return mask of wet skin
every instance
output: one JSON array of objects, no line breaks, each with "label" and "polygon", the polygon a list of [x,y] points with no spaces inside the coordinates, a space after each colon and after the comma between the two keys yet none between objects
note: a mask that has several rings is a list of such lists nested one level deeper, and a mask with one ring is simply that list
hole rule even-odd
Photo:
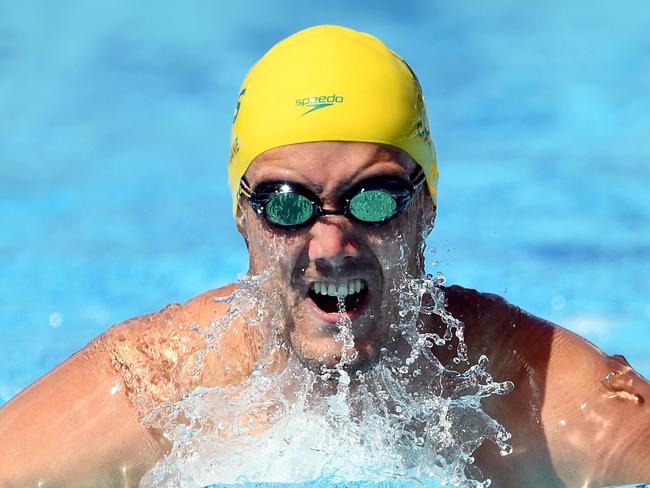
[{"label": "wet skin", "polygon": [[[209,353],[200,377],[191,375],[194,356],[205,346],[204,337],[194,333],[191,325],[206,326],[226,312],[226,306],[213,300],[234,291],[232,286],[202,294],[183,305],[170,305],[160,312],[117,325],[8,403],[0,412],[0,487],[63,486],[136,486],[145,472],[165,455],[170,446],[157,431],[141,426],[134,402],[140,387],[151,405],[162,400],[175,400],[198,385],[211,386],[239,383],[251,373],[265,335],[238,318],[223,336],[220,354]],[[450,312],[464,322],[470,365],[483,353],[490,358],[490,369],[496,380],[513,380],[516,389],[509,396],[488,398],[483,407],[512,433],[513,454],[503,459],[492,444],[479,447],[476,463],[496,486],[557,487],[593,487],[650,480],[650,451],[645,444],[650,435],[650,386],[619,357],[608,357],[585,340],[557,326],[531,316],[497,297],[458,287],[444,288]],[[325,216],[300,232],[290,233],[268,227],[243,201],[236,220],[248,247],[252,274],[275,268],[276,290],[283,300],[281,313],[286,317],[284,332],[289,351],[312,367],[333,366],[340,358],[341,344],[328,316],[314,309],[307,292],[311,281],[361,278],[368,284],[368,300],[352,320],[355,342],[349,369],[367,367],[374,362],[380,347],[399,347],[385,327],[398,312],[388,290],[402,272],[394,263],[402,262],[407,273],[417,276],[422,270],[421,238],[435,215],[426,192],[420,192],[403,215],[382,227],[355,223],[342,216]],[[302,183],[318,195],[328,209],[338,206],[340,195],[363,179],[378,174],[407,178],[414,165],[404,154],[370,143],[312,143],[279,148],[261,155],[250,168],[247,177],[253,187],[263,180],[283,178]],[[448,349],[434,346],[433,353],[449,367],[454,367]],[[427,322],[430,331],[441,331],[443,326],[435,316]],[[411,244],[403,260],[397,236]]]},{"label": "wet skin", "polygon": [[[315,282],[339,283],[361,278],[368,290],[367,299],[349,315],[355,340],[354,348],[350,352],[348,369],[356,369],[376,358],[380,348],[390,344],[388,324],[399,321],[397,305],[389,292],[404,273],[419,277],[422,269],[422,255],[418,252],[423,232],[428,231],[434,216],[432,204],[427,192],[421,187],[404,214],[385,223],[375,224],[360,223],[340,215],[323,216],[309,226],[295,230],[278,229],[256,214],[245,200],[241,199],[238,214],[238,225],[249,249],[251,274],[259,274],[271,268],[278,270],[272,281],[283,300],[287,339],[297,355],[312,366],[333,366],[339,362],[342,344],[336,337],[338,333],[338,313],[324,313],[309,296],[309,287]],[[258,157],[245,175],[252,188],[263,182],[284,180],[302,185],[319,196],[324,208],[333,209],[341,207],[341,196],[361,182],[373,177],[384,176],[406,180],[416,167],[414,162],[402,152],[375,144],[320,142],[273,149]],[[411,247],[403,260],[404,243]]]}]

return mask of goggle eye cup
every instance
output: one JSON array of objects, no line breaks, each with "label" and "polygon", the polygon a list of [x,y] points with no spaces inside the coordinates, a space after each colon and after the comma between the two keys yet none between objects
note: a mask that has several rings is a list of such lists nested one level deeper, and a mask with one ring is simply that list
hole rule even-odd
[{"label": "goggle eye cup", "polygon": [[348,203],[349,213],[358,220],[370,223],[378,223],[383,222],[393,217],[398,210],[398,203],[396,197],[388,191],[380,189],[359,192],[351,198]]},{"label": "goggle eye cup", "polygon": [[293,192],[284,192],[275,195],[269,199],[265,206],[265,215],[274,224],[285,227],[290,227],[302,225],[311,219],[315,212],[314,204],[306,196]]}]

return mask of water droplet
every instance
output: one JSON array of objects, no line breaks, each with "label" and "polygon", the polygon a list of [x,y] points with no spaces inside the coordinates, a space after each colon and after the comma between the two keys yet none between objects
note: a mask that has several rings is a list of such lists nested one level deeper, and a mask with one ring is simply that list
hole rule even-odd
[{"label": "water droplet", "polygon": [[54,312],[50,314],[49,318],[49,322],[50,326],[54,328],[58,328],[62,323],[63,319],[63,315],[58,312]]},{"label": "water droplet", "polygon": [[559,311],[564,309],[566,304],[565,298],[559,295],[552,298],[551,303],[553,310]]},{"label": "water droplet", "polygon": [[478,360],[478,366],[482,369],[487,369],[489,362],[487,356],[483,355],[481,355]]}]

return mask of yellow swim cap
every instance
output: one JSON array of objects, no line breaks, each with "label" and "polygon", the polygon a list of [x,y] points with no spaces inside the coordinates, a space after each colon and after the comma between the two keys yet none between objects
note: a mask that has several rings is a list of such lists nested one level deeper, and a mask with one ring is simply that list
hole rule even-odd
[{"label": "yellow swim cap", "polygon": [[251,69],[241,87],[234,114],[229,165],[229,182],[236,214],[240,181],[252,161],[263,152],[276,147],[298,143],[321,141],[355,141],[387,144],[404,150],[423,168],[431,195],[435,203],[438,174],[424,101],[418,80],[408,65],[382,42],[373,36],[340,26],[324,25],[305,29],[283,40],[270,49]]}]

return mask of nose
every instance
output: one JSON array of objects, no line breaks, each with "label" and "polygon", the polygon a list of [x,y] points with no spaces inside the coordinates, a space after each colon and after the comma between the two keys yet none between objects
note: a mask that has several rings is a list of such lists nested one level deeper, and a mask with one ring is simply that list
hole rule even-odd
[{"label": "nose", "polygon": [[359,245],[357,241],[344,227],[345,225],[344,220],[339,217],[328,216],[319,218],[313,225],[311,229],[311,239],[309,245],[309,257],[311,261],[323,260],[327,261],[331,266],[337,266],[342,264],[346,257],[357,257],[359,253]]}]

